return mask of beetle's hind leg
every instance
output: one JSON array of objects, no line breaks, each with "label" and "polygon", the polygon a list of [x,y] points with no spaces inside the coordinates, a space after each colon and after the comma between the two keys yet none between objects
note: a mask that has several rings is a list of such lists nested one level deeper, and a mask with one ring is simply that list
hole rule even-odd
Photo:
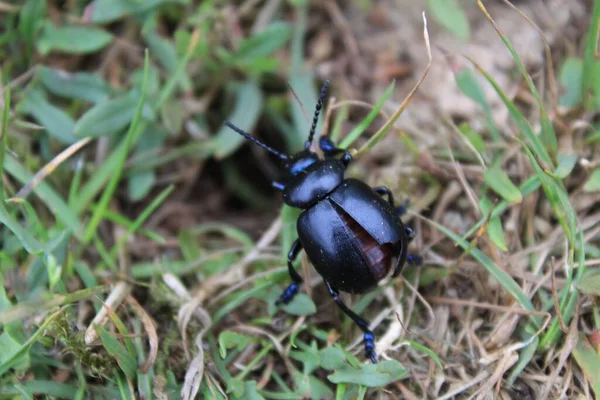
[{"label": "beetle's hind leg", "polygon": [[374,192],[382,196],[387,196],[388,201],[391,206],[395,209],[396,213],[399,217],[405,214],[410,202],[407,198],[401,205],[397,206],[396,207],[393,195],[390,189],[384,186],[374,187],[373,190]]},{"label": "beetle's hind leg", "polygon": [[344,313],[350,317],[359,327],[363,331],[364,335],[363,337],[365,348],[366,357],[370,359],[373,364],[377,363],[377,360],[375,350],[375,337],[373,333],[369,328],[368,322],[359,316],[347,307],[342,301],[339,297],[338,291],[334,288],[326,281],[325,282],[327,287],[330,293],[334,300]]},{"label": "beetle's hind leg", "polygon": [[288,269],[292,282],[284,291],[280,296],[276,302],[276,305],[287,304],[294,298],[298,291],[300,285],[303,281],[302,277],[298,273],[295,269],[293,265],[293,261],[295,260],[302,249],[302,245],[299,239],[296,239],[293,243],[288,254]]},{"label": "beetle's hind leg", "polygon": [[373,188],[373,191],[381,196],[387,196],[389,204],[393,207],[395,207],[393,194],[392,193],[390,189],[384,186],[381,186]]}]

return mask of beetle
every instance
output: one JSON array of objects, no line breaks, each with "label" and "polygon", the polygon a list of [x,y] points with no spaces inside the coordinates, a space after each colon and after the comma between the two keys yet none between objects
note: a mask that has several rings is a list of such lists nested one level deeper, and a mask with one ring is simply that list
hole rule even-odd
[{"label": "beetle", "polygon": [[303,150],[291,156],[279,152],[228,121],[224,121],[226,126],[275,155],[284,162],[286,173],[285,181],[272,183],[273,187],[282,192],[284,204],[303,210],[297,221],[298,238],[293,242],[287,257],[287,265],[292,282],[276,301],[277,305],[289,303],[297,293],[303,280],[292,264],[303,248],[317,272],[321,275],[330,294],[338,306],[362,329],[366,357],[376,364],[375,337],[367,322],[343,303],[339,296],[340,291],[356,294],[363,294],[375,289],[379,281],[388,276],[393,265],[392,277],[398,276],[406,263],[421,264],[421,256],[408,253],[407,247],[415,235],[414,231],[403,223],[400,217],[404,211],[404,207],[395,207],[393,193],[386,187],[382,186],[373,188],[358,179],[344,177],[346,169],[353,159],[348,150],[337,147],[327,135],[319,137],[319,146],[324,155],[322,160],[311,148],[319,116],[329,84],[325,80],[318,98],[309,135]]}]

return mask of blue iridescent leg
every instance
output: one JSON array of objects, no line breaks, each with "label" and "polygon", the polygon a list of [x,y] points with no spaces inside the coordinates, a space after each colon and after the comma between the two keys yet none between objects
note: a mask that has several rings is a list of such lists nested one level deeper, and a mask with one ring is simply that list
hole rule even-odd
[{"label": "blue iridescent leg", "polygon": [[333,157],[343,152],[342,161],[346,167],[352,160],[352,155],[345,149],[337,148],[331,139],[327,136],[321,136],[319,140],[319,147],[323,152],[326,158]]},{"label": "blue iridescent leg", "polygon": [[418,266],[422,265],[423,260],[421,255],[415,254],[408,254],[407,257],[407,263],[411,264],[412,265]]},{"label": "blue iridescent leg", "polygon": [[409,199],[406,199],[403,203],[395,208],[398,216],[401,216],[405,214],[410,204],[410,203]]},{"label": "blue iridescent leg", "polygon": [[348,315],[359,327],[364,333],[363,340],[364,340],[365,350],[366,357],[370,359],[373,364],[377,364],[377,360],[375,350],[375,337],[373,333],[369,328],[369,323],[356,314],[351,310],[343,303],[339,297],[338,291],[331,286],[328,282],[325,282],[330,293],[334,300],[346,315]]},{"label": "blue iridescent leg", "polygon": [[292,282],[284,291],[277,300],[275,304],[277,305],[284,304],[288,304],[294,297],[297,293],[300,285],[303,281],[302,277],[298,273],[294,268],[293,262],[296,258],[302,249],[302,245],[297,238],[292,245],[288,254],[288,269]]},{"label": "blue iridescent leg", "polygon": [[389,204],[393,207],[394,207],[394,198],[392,193],[389,188],[388,188],[384,186],[379,186],[381,187],[377,187],[373,188],[373,191],[378,194],[382,196],[387,196]]}]

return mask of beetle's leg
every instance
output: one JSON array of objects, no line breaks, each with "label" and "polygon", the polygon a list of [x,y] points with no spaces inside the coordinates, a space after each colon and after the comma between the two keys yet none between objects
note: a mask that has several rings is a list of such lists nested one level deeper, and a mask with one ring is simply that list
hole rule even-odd
[{"label": "beetle's leg", "polygon": [[405,199],[403,203],[394,209],[396,209],[396,212],[399,217],[405,214],[408,208],[410,203],[409,199]]},{"label": "beetle's leg", "polygon": [[364,333],[363,339],[365,347],[366,357],[370,359],[373,364],[377,363],[377,360],[375,352],[375,337],[373,333],[369,328],[369,323],[351,310],[345,305],[339,297],[338,291],[334,288],[326,281],[325,282],[330,293],[334,300],[344,313],[350,317],[359,327]]},{"label": "beetle's leg", "polygon": [[349,151],[341,148],[337,148],[333,142],[329,137],[330,136],[325,135],[320,137],[319,142],[319,147],[323,152],[326,158],[332,157],[343,152],[342,161],[346,167],[352,160],[352,157]]},{"label": "beetle's leg", "polygon": [[299,239],[296,239],[293,243],[288,254],[288,268],[289,274],[293,282],[288,286],[280,296],[276,302],[276,305],[282,304],[288,304],[294,297],[297,293],[300,285],[303,281],[302,277],[298,273],[294,268],[293,262],[296,258],[302,249],[302,245]]},{"label": "beetle's leg", "polygon": [[405,231],[408,238],[409,243],[413,240],[416,235],[416,234],[413,229],[408,226],[405,226]]},{"label": "beetle's leg", "polygon": [[418,265],[416,266],[422,265],[422,260],[423,262],[422,256],[417,254],[408,254],[407,257],[407,263],[414,265]]},{"label": "beetle's leg", "polygon": [[392,193],[389,188],[388,188],[384,186],[374,187],[373,190],[374,192],[382,196],[387,196],[389,204],[393,207],[394,207],[394,198]]},{"label": "beetle's leg", "polygon": [[285,187],[282,183],[275,181],[272,182],[272,187],[280,191],[283,191]]}]

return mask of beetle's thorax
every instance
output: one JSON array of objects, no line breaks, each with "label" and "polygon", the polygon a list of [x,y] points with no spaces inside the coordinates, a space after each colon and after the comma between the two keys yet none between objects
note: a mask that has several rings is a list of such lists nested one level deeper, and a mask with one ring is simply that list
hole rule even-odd
[{"label": "beetle's thorax", "polygon": [[298,208],[304,209],[324,198],[342,183],[344,176],[345,167],[341,161],[336,159],[331,159],[319,160],[316,154],[308,151],[305,151],[292,158],[288,164],[288,178],[283,191],[283,200],[287,205]]}]

